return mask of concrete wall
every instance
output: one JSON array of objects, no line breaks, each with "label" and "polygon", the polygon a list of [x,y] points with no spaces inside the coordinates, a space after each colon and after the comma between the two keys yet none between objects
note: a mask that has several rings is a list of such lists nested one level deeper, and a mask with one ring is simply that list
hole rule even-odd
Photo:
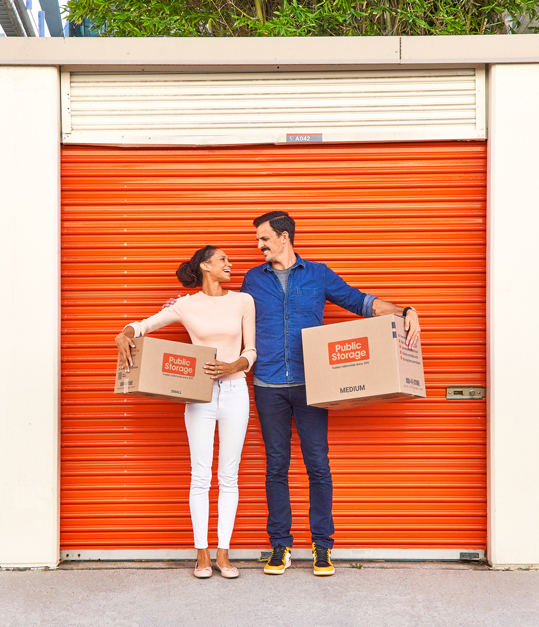
[{"label": "concrete wall", "polygon": [[537,183],[539,172],[539,64],[524,65],[498,65],[491,68],[489,80],[489,297],[489,384],[490,392],[489,477],[489,560],[496,565],[539,563],[539,424],[538,377],[539,335],[535,318],[539,309],[539,193]]},{"label": "concrete wall", "polygon": [[182,37],[88,38],[1,38],[0,43],[0,64],[19,65],[62,65],[65,69],[98,70],[157,68],[188,72],[209,71],[276,71],[365,69],[435,65],[439,67],[449,64],[470,65],[489,63],[539,63],[539,34],[521,35],[447,36],[412,37],[294,37],[270,38],[265,37],[229,38]]},{"label": "concrete wall", "polygon": [[0,198],[1,210],[0,247],[0,284],[2,288],[2,305],[0,309],[0,326],[2,333],[0,372],[0,566],[56,566],[59,553],[59,331],[60,319],[59,296],[59,150],[60,146],[59,103],[59,77],[57,68],[0,67]]}]

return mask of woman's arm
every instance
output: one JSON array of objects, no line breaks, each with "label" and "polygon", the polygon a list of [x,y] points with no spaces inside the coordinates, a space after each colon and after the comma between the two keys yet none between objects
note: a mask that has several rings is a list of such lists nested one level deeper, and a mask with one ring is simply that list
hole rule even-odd
[{"label": "woman's arm", "polygon": [[255,335],[255,307],[253,298],[249,295],[246,295],[245,302],[243,309],[242,320],[242,332],[244,348],[239,359],[232,363],[221,362],[216,360],[205,364],[205,372],[213,379],[217,379],[241,371],[249,371],[256,360]]},{"label": "woman's arm", "polygon": [[255,362],[257,357],[256,346],[256,313],[254,300],[252,296],[248,294],[245,294],[245,301],[242,320],[243,342],[244,349],[241,354],[248,362],[247,372],[251,369]]},{"label": "woman's arm", "polygon": [[205,368],[204,372],[209,375],[211,379],[219,379],[234,373],[247,370],[249,366],[249,363],[245,357],[240,357],[239,359],[231,363],[224,362],[216,360],[206,363],[204,367]]},{"label": "woman's arm", "polygon": [[131,348],[135,346],[132,339],[156,330],[175,322],[180,322],[182,317],[179,301],[176,301],[173,305],[140,322],[129,323],[115,338],[119,353],[120,364],[121,368],[129,372],[129,367],[133,365],[131,354]]},{"label": "woman's arm", "polygon": [[170,324],[182,321],[182,299],[178,299],[174,304],[145,319],[140,322],[131,323],[135,331],[134,337],[143,336]]}]

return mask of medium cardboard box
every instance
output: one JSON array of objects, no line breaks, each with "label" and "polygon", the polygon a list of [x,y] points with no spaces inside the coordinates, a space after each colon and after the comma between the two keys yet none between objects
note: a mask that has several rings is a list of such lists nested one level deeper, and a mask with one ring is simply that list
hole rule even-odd
[{"label": "medium cardboard box", "polygon": [[412,351],[405,344],[404,318],[396,315],[378,317],[303,329],[302,334],[306,382],[307,404],[327,408],[344,408],[393,401],[406,398],[425,397],[426,393],[420,341]]},{"label": "medium cardboard box", "polygon": [[204,364],[215,359],[217,351],[213,348],[147,337],[133,339],[135,347],[131,349],[133,365],[128,373],[122,370],[118,361],[114,393],[157,398],[183,403],[188,402],[211,402],[214,381],[204,373]]}]

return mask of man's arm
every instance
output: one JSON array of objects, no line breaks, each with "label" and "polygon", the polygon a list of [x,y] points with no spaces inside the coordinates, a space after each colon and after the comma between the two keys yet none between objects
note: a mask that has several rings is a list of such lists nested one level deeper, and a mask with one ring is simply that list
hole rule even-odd
[{"label": "man's arm", "polygon": [[240,289],[240,292],[249,294],[252,296],[250,288],[250,278],[251,270],[248,270],[245,275]]},{"label": "man's arm", "polygon": [[[331,269],[325,266],[325,291],[326,299],[360,316],[373,317],[394,314],[403,316],[404,308],[364,293],[349,285]],[[419,338],[420,328],[417,312],[412,309],[408,309],[405,321],[405,329],[407,333],[406,343],[409,348],[414,348]]]},{"label": "man's arm", "polygon": [[[406,315],[404,328],[407,333],[406,343],[409,348],[414,348],[419,340],[420,330],[419,320],[417,312],[413,309],[409,308]],[[394,314],[402,316],[405,309],[387,301],[376,298],[372,304],[372,317]]]},{"label": "man's arm", "polygon": [[175,297],[170,298],[163,304],[161,308],[162,310],[168,307],[173,305],[180,297],[181,299],[181,294],[178,295],[178,296],[174,298]]}]

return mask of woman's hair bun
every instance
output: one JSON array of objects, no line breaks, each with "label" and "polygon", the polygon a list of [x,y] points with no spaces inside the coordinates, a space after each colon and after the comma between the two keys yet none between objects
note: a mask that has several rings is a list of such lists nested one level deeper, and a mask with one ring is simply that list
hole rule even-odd
[{"label": "woman's hair bun", "polygon": [[204,248],[197,250],[189,261],[182,262],[176,272],[176,276],[183,286],[187,288],[193,288],[202,286],[203,281],[203,277],[200,265],[212,257],[215,251],[219,248],[211,245],[206,245]]}]

